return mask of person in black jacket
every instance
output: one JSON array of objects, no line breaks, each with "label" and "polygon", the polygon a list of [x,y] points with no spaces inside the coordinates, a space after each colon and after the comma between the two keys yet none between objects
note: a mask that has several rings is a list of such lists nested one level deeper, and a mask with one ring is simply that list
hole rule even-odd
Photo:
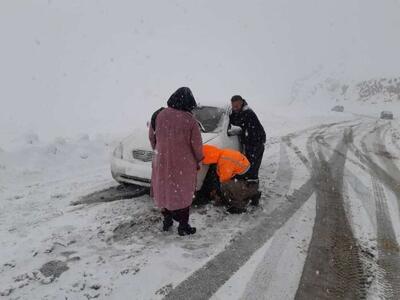
[{"label": "person in black jacket", "polygon": [[155,142],[156,144],[156,134],[155,136],[156,130],[156,120],[159,113],[163,110],[164,110],[164,107],[162,107],[156,111],[152,114],[151,121],[148,125],[149,127],[150,125],[152,129],[152,133],[154,137]]},{"label": "person in black jacket", "polygon": [[[240,177],[246,180],[250,183],[258,184],[258,176],[265,148],[266,137],[266,133],[255,112],[249,107],[247,102],[240,95],[236,95],[231,98],[232,108],[232,112],[230,116],[230,125],[238,126],[242,129],[242,133],[240,137],[240,141],[243,147],[243,151],[251,164],[249,171]],[[258,204],[258,199],[252,203],[254,204]],[[262,196],[260,192],[258,196]]]}]

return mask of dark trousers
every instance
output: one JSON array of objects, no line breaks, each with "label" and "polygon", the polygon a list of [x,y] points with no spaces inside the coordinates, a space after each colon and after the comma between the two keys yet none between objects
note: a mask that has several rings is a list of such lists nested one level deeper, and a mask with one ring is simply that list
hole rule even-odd
[{"label": "dark trousers", "polygon": [[262,161],[265,148],[264,144],[259,144],[261,145],[246,145],[244,146],[245,154],[250,163],[250,168],[246,174],[240,176],[241,179],[250,180],[257,180],[259,176],[259,171]]},{"label": "dark trousers", "polygon": [[215,164],[210,165],[210,166],[201,188],[197,193],[196,191],[196,199],[194,202],[195,205],[204,204],[209,203],[211,199],[211,194],[214,193],[219,196],[221,196],[221,191],[219,177],[217,173],[217,165]]},{"label": "dark trousers", "polygon": [[187,207],[187,208],[171,211],[165,208],[161,211],[163,216],[165,220],[170,221],[174,220],[178,222],[179,222],[180,225],[187,225],[189,221],[189,213],[190,207]]}]

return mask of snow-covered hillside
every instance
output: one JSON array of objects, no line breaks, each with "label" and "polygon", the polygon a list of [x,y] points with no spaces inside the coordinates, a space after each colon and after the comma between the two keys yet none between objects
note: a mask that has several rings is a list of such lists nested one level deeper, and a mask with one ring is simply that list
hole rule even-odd
[{"label": "snow-covered hillside", "polygon": [[319,68],[309,74],[309,75],[299,79],[294,83],[291,92],[291,105],[301,105],[308,106],[311,110],[315,109],[323,111],[326,105],[333,106],[337,104],[343,105],[355,113],[371,113],[375,115],[381,110],[391,110],[398,111],[400,106],[400,78],[396,77],[390,78],[377,78],[361,80],[348,79],[344,78],[343,72],[334,72],[330,74],[326,72],[323,68]]}]

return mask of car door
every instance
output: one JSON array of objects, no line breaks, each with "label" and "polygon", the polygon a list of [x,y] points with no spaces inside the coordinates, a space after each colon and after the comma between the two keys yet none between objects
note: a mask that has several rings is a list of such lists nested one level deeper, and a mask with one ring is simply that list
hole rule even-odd
[{"label": "car door", "polygon": [[228,109],[226,113],[224,116],[223,129],[221,133],[221,139],[222,147],[220,148],[227,148],[229,149],[241,151],[241,146],[239,140],[239,136],[237,135],[228,135],[228,131],[230,127],[229,118],[229,111]]}]

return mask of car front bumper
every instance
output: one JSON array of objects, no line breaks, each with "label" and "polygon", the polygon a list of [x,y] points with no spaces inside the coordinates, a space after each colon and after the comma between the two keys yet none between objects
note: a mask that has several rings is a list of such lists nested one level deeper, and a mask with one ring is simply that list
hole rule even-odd
[{"label": "car front bumper", "polygon": [[151,162],[146,163],[144,162],[136,162],[128,161],[114,157],[111,160],[111,173],[114,179],[118,182],[128,183],[148,187],[150,187],[151,183],[151,172],[152,168],[151,166]]},{"label": "car front bumper", "polygon": [[[111,163],[111,172],[112,176],[116,181],[120,183],[124,183],[133,184],[150,188],[151,184],[152,162],[130,161],[120,159],[112,156]],[[202,165],[201,169],[198,171],[197,178],[196,190],[199,190],[202,186],[203,182],[208,170],[208,165]]]}]

